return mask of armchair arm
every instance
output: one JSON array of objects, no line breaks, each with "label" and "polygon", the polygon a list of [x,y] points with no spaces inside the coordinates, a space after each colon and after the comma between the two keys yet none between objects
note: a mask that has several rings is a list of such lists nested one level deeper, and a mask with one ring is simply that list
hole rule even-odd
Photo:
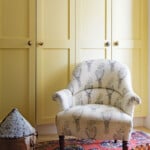
[{"label": "armchair arm", "polygon": [[70,108],[72,105],[73,104],[72,95],[71,91],[67,89],[63,89],[63,90],[58,91],[55,93],[54,93],[53,97],[52,95],[53,100],[56,100],[60,106],[60,110],[64,110]]},{"label": "armchair arm", "polygon": [[133,115],[134,111],[134,106],[141,103],[141,99],[136,93],[132,92],[127,92],[129,93],[125,94],[123,98],[121,107],[124,111],[130,115]]}]

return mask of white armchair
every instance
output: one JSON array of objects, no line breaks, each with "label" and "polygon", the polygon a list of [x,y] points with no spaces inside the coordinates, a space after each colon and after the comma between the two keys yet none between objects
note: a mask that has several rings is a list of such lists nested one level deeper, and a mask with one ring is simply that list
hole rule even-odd
[{"label": "white armchair", "polygon": [[130,73],[127,66],[116,61],[112,60],[100,60],[91,60],[85,61],[79,64],[75,69],[73,73],[73,77],[67,89],[62,90],[57,92],[53,95],[53,99],[58,101],[61,107],[61,111],[56,115],[56,124],[59,137],[60,146],[60,150],[64,150],[64,136],[73,136],[84,139],[89,138],[95,139],[110,140],[123,140],[123,150],[128,150],[128,142],[132,128],[133,124],[133,116],[134,108],[135,104],[139,104],[141,101],[139,97],[133,91],[130,77]]}]

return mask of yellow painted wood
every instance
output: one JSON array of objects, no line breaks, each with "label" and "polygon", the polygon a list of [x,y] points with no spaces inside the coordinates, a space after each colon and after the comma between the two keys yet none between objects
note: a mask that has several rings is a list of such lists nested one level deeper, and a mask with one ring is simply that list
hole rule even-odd
[{"label": "yellow painted wood", "polygon": [[[147,16],[147,1],[145,0],[114,0],[112,4],[112,36],[112,59],[116,59],[122,62],[127,64],[129,67],[132,75],[133,87],[136,93],[140,96],[142,100],[142,104],[136,107],[135,116],[141,117],[147,115],[148,107],[148,75],[147,77],[148,71],[148,60],[147,35],[148,31],[147,22],[148,17]],[[117,47],[114,43],[117,41],[119,43]]]},{"label": "yellow painted wood", "polygon": [[[110,59],[116,59],[127,64],[130,68],[132,75],[133,83],[135,91],[142,97],[142,104],[136,108],[135,116],[146,116],[147,112],[147,103],[148,99],[147,95],[147,72],[148,68],[147,57],[147,4],[147,0],[64,0],[37,0],[37,5],[35,4],[35,0],[0,0],[0,83],[0,121],[13,107],[17,107],[30,122],[34,123],[36,114],[36,124],[43,124],[54,123],[56,113],[58,109],[57,103],[53,102],[51,97],[54,92],[63,88],[66,87],[71,77],[72,71],[75,65],[84,60],[101,58]],[[32,47],[27,44],[28,40],[32,41]],[[110,42],[110,46],[105,45],[106,42]],[[119,42],[117,46],[113,43]],[[37,11],[37,15],[35,15],[35,10]],[[39,45],[42,41],[43,45]]]},{"label": "yellow painted wood", "polygon": [[[35,44],[35,4],[34,0],[11,0],[13,1],[5,0],[0,0],[0,58],[0,121],[9,113],[13,107],[18,108],[21,113],[33,124],[35,123]],[[27,43],[30,39],[33,43],[31,47]]]},{"label": "yellow painted wood", "polygon": [[54,123],[56,113],[58,109],[57,103],[52,101],[52,94],[56,91],[66,87],[69,81],[71,76],[72,70],[75,64],[75,0],[57,0],[53,1],[43,0],[44,1],[38,0],[37,3],[38,4],[37,9],[37,17],[38,15],[37,22],[37,42],[44,42],[43,46],[38,45],[37,48],[37,105],[37,109],[36,113],[37,119],[37,124]]},{"label": "yellow painted wood", "polygon": [[[101,0],[77,0],[76,3],[76,49],[76,54],[77,52],[76,58],[77,62],[88,59],[97,58],[115,59],[127,64],[131,71],[133,83],[133,87],[135,91],[142,99],[142,104],[136,107],[135,116],[146,116],[148,110],[147,105],[148,107],[148,78],[147,76],[148,72],[147,43],[147,0],[109,0],[105,1]],[[110,43],[109,47],[105,46],[106,40]]]},{"label": "yellow painted wood", "polygon": [[[38,46],[37,53],[37,119],[37,124],[45,124],[50,122],[54,122],[54,117],[59,107],[52,101],[51,97],[52,93],[65,87],[70,80],[73,66],[84,60],[101,58],[110,59],[115,59],[127,64],[131,70],[134,88],[137,93],[141,96],[143,101],[141,105],[136,108],[135,116],[146,116],[147,112],[147,69],[145,64],[147,64],[147,23],[146,19],[147,17],[146,0],[78,0],[74,1],[68,0],[45,1],[38,0],[37,14],[38,18],[37,23],[37,40],[44,42],[44,46]],[[111,44],[108,46],[104,45],[107,41]],[[114,45],[116,41],[120,45]]]},{"label": "yellow painted wood", "polygon": [[107,15],[107,10],[106,6],[107,4],[105,0],[76,0],[76,58],[75,58],[77,63],[79,63],[81,61],[89,59],[104,58],[106,57],[107,49],[104,44],[108,35],[107,33],[105,23],[106,25],[107,20],[106,13]]}]

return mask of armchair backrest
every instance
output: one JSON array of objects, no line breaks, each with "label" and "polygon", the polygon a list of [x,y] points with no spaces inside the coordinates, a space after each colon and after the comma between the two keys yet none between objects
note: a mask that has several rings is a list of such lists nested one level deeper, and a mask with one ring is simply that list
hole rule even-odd
[{"label": "armchair backrest", "polygon": [[[130,77],[130,73],[128,68],[126,65],[122,64],[117,61],[113,60],[107,60],[99,59],[97,60],[91,60],[85,61],[79,64],[75,69],[73,73],[72,81],[70,82],[69,87],[68,87],[74,96],[74,98],[75,104],[94,103],[103,103],[107,104],[116,105],[116,99],[118,99],[127,93],[127,92],[132,90],[132,86]],[[84,100],[81,99],[84,97]],[[107,101],[106,103],[106,99],[108,99]]]}]

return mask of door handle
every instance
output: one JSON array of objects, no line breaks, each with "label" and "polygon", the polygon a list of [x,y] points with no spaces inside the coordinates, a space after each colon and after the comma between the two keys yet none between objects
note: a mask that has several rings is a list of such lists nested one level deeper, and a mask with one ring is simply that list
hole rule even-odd
[{"label": "door handle", "polygon": [[108,41],[106,41],[104,45],[106,46],[104,47],[109,47],[110,46],[110,42]]},{"label": "door handle", "polygon": [[118,40],[117,42],[116,40],[113,44],[115,45],[113,46],[118,46],[119,44]]},{"label": "door handle", "polygon": [[44,42],[38,42],[39,47],[40,46],[43,46],[44,44]]},{"label": "door handle", "polygon": [[32,41],[29,40],[27,43],[30,47],[32,45]]}]

